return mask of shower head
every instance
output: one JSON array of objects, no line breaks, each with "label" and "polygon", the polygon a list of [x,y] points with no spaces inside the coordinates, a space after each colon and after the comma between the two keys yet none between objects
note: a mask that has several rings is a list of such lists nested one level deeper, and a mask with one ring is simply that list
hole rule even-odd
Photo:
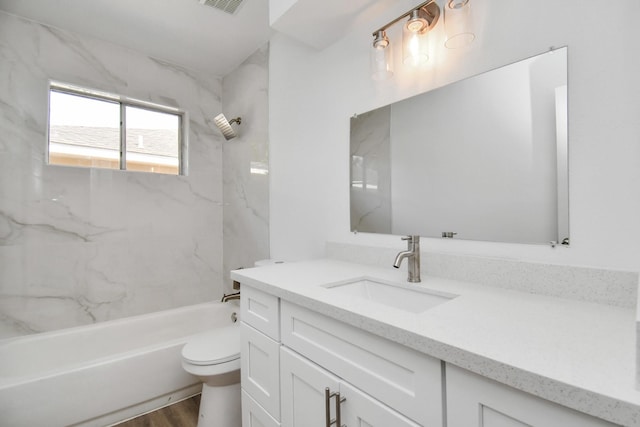
[{"label": "shower head", "polygon": [[217,127],[218,127],[227,141],[237,136],[236,132],[235,132],[231,126],[231,124],[236,123],[239,125],[241,124],[241,116],[228,121],[225,116],[221,113],[214,118],[214,121]]}]

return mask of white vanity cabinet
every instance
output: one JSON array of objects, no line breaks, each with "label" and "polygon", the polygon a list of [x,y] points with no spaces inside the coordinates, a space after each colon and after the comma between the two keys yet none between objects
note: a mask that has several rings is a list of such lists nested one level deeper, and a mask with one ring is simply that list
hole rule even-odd
[{"label": "white vanity cabinet", "polygon": [[446,377],[447,413],[448,427],[467,427],[472,426],[495,427],[611,427],[615,425],[539,398],[488,379],[452,365],[446,364]]},{"label": "white vanity cabinet", "polygon": [[[341,423],[350,426],[411,427],[430,426],[439,427],[443,425],[443,408],[442,363],[438,360],[323,315],[288,302],[248,286],[243,286],[241,301],[242,358],[241,364],[243,427],[314,427],[326,427],[325,389],[346,399],[340,405]],[[329,398],[330,419],[336,417],[337,396]]]},{"label": "white vanity cabinet", "polygon": [[241,295],[241,375],[242,397],[242,427],[280,427],[280,386],[279,371],[280,361],[279,298],[249,287],[243,287]]},{"label": "white vanity cabinet", "polygon": [[[242,359],[241,363],[243,427],[337,427],[330,421],[338,416],[336,411],[339,406],[341,425],[379,427],[444,427],[460,427],[480,426],[487,427],[612,427],[612,424],[515,389],[449,364],[359,328],[247,286],[243,286],[241,303]],[[337,393],[344,400],[339,405]]]}]

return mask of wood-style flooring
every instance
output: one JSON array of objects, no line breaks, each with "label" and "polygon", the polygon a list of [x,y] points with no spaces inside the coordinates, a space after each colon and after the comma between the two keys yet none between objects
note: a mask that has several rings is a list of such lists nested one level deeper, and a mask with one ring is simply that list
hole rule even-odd
[{"label": "wood-style flooring", "polygon": [[190,398],[124,422],[116,425],[118,427],[196,427],[198,419],[199,404],[200,400],[199,394]]}]

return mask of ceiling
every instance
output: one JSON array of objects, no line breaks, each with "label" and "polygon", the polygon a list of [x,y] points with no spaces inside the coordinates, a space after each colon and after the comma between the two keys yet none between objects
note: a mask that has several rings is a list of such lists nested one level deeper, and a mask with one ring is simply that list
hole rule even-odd
[{"label": "ceiling", "polygon": [[162,60],[183,66],[190,69],[209,73],[222,77],[232,71],[245,59],[268,41],[270,32],[267,0],[244,0],[233,15],[209,6],[201,5],[198,0],[0,0],[0,10],[39,22],[127,47]]}]

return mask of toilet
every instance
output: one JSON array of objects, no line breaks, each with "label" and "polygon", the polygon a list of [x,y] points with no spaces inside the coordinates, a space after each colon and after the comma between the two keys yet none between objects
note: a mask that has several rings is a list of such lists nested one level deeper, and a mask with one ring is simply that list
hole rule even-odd
[{"label": "toilet", "polygon": [[203,383],[197,427],[241,427],[240,354],[240,331],[239,322],[233,324],[192,336],[182,350],[182,365],[185,371],[199,378]]}]

